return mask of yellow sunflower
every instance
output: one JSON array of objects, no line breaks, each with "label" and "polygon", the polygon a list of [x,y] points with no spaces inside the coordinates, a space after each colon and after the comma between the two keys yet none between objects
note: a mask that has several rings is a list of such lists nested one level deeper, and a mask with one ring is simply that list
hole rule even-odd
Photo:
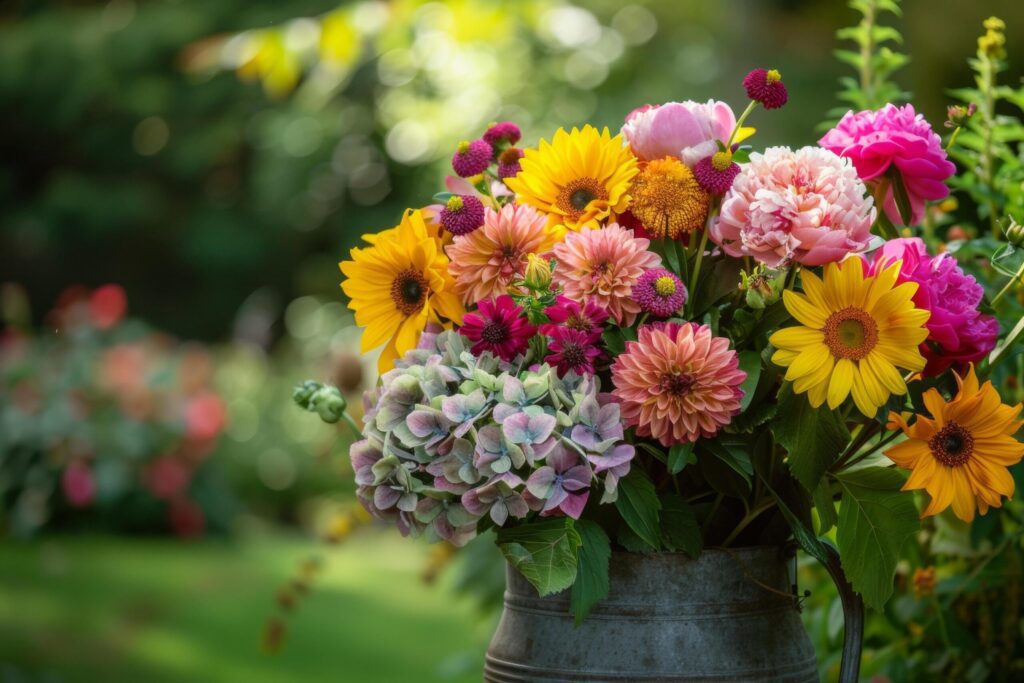
[{"label": "yellow sunflower", "polygon": [[785,376],[797,393],[807,392],[811,404],[817,408],[827,400],[829,408],[837,408],[851,393],[857,406],[864,415],[872,418],[892,394],[902,395],[908,390],[898,368],[917,372],[924,368],[925,360],[917,348],[929,334],[925,326],[930,312],[915,308],[912,299],[918,284],[910,282],[895,286],[901,260],[876,275],[866,277],[861,259],[851,257],[842,264],[830,264],[825,267],[823,281],[808,270],[800,271],[804,294],[784,291],[784,306],[801,325],[779,330],[768,340],[778,349],[771,358],[776,364],[788,368]]},{"label": "yellow sunflower", "polygon": [[628,147],[623,146],[622,135],[612,137],[606,127],[601,132],[587,124],[581,131],[575,128],[568,134],[563,128],[556,132],[551,143],[541,139],[538,149],[526,149],[520,162],[521,170],[515,177],[506,179],[506,185],[516,193],[518,202],[531,205],[548,216],[548,225],[557,234],[566,229],[576,231],[586,228],[597,228],[602,221],[612,220],[627,208],[630,200],[628,192],[632,180],[638,171],[637,161]]},{"label": "yellow sunflower", "polygon": [[1014,480],[1007,468],[1020,462],[1024,454],[1024,445],[1012,437],[1024,423],[1018,418],[1023,405],[1005,406],[990,381],[980,386],[972,365],[965,378],[956,375],[960,393],[947,403],[935,388],[929,389],[922,398],[932,418],[918,415],[914,423],[909,425],[904,417],[894,412],[889,415],[889,429],[901,429],[909,438],[884,452],[898,466],[913,471],[902,489],[907,490],[926,489],[932,499],[921,516],[939,514],[951,505],[956,516],[967,522],[973,521],[976,508],[985,515],[990,507],[1001,507],[1003,497],[1012,497],[1015,487]]},{"label": "yellow sunflower", "polygon": [[454,289],[455,283],[448,271],[449,261],[433,231],[427,226],[420,210],[407,210],[399,226],[373,236],[370,247],[351,249],[351,260],[338,264],[345,279],[340,285],[350,301],[357,325],[366,327],[361,340],[362,353],[385,344],[377,366],[381,374],[392,368],[395,359],[416,346],[421,332],[430,321],[449,328],[453,322],[461,324],[465,310]]}]

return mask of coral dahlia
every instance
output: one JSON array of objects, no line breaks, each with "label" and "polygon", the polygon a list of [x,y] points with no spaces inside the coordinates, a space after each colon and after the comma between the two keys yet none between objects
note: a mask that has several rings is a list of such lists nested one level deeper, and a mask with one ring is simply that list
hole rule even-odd
[{"label": "coral dahlia", "polygon": [[708,326],[691,323],[655,323],[640,327],[637,341],[627,343],[625,353],[619,355],[612,367],[613,393],[621,406],[622,418],[628,426],[635,426],[638,436],[652,437],[666,447],[676,444],[692,442],[701,437],[712,437],[738,413],[743,392],[740,387],[746,378],[746,373],[739,369],[739,359],[726,338],[713,336]]}]

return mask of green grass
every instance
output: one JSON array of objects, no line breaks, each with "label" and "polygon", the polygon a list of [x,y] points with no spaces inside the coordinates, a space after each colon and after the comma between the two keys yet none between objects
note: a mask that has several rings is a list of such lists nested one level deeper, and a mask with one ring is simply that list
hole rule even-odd
[{"label": "green grass", "polygon": [[274,594],[310,553],[324,550],[313,541],[258,534],[229,542],[184,543],[171,540],[60,537],[55,540],[0,543],[0,681],[135,682],[212,682],[277,683],[281,681],[366,683],[459,682],[479,681],[483,654],[492,624],[479,618],[471,605],[442,586],[426,586],[418,576],[425,562],[425,547],[391,535],[367,532],[324,554],[325,564],[314,588],[288,620],[286,648],[276,656],[263,655],[259,645],[265,618],[275,612]]}]

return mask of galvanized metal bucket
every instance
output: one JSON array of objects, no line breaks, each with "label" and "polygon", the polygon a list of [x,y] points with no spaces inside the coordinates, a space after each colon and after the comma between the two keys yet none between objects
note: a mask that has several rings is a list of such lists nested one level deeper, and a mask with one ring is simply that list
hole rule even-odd
[{"label": "galvanized metal bucket", "polygon": [[577,629],[569,612],[569,592],[542,598],[518,572],[509,566],[503,613],[487,653],[484,678],[489,683],[577,681],[819,681],[815,653],[800,620],[794,588],[792,553],[773,546],[723,550],[707,549],[696,561],[677,553],[641,554],[613,553],[610,563],[610,593]]}]

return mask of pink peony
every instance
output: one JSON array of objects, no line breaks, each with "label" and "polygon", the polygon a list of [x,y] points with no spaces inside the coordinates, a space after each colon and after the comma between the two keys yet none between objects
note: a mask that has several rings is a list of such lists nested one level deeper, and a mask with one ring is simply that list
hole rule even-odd
[{"label": "pink peony", "polygon": [[919,286],[913,298],[916,307],[932,312],[926,325],[930,334],[920,350],[928,362],[922,374],[929,376],[939,375],[951,366],[961,369],[969,363],[979,361],[993,349],[997,340],[999,328],[995,317],[980,314],[978,310],[984,291],[972,276],[965,274],[951,255],[942,253],[932,258],[927,252],[925,244],[920,238],[902,238],[891,240],[875,253],[869,274],[875,274],[898,259],[902,261],[898,283],[915,282]]},{"label": "pink peony", "polygon": [[[955,165],[948,160],[940,139],[926,120],[909,104],[899,108],[890,103],[877,111],[848,112],[835,127],[818,141],[821,146],[847,158],[851,159],[861,179],[868,182],[880,179],[894,163],[901,174],[912,205],[912,223],[918,223],[923,215],[925,201],[942,199],[950,193],[945,181],[956,172]],[[891,189],[887,192],[884,209],[895,224],[902,224]]]},{"label": "pink peony", "polygon": [[714,337],[708,326],[691,323],[655,323],[642,326],[638,333],[638,341],[627,342],[625,353],[618,356],[612,367],[613,395],[620,404],[622,418],[627,426],[636,426],[636,435],[655,438],[665,447],[712,437],[739,412],[746,373],[739,369],[738,354],[729,348],[729,340],[723,337]]},{"label": "pink peony", "polygon": [[650,240],[635,237],[632,231],[613,223],[604,228],[567,233],[564,242],[555,245],[553,252],[557,262],[554,274],[554,282],[562,287],[565,297],[581,303],[593,301],[605,309],[618,324],[631,325],[642,308],[632,295],[633,287],[645,271],[661,265],[661,257],[648,250]]},{"label": "pink peony", "polygon": [[712,100],[702,103],[688,100],[684,102],[671,102],[660,105],[646,105],[634,110],[627,117],[621,132],[640,161],[649,161],[670,156],[679,158],[690,168],[700,160],[719,151],[716,141],[727,142],[736,124],[736,118],[728,104]]},{"label": "pink peony", "polygon": [[64,497],[72,507],[84,507],[89,505],[94,499],[96,492],[96,484],[94,476],[89,466],[84,463],[76,461],[69,464],[63,472],[61,482]]},{"label": "pink peony", "polygon": [[863,251],[871,239],[870,229],[876,215],[873,203],[851,163],[828,150],[806,146],[795,151],[787,147],[772,147],[759,154],[752,154],[723,200],[720,214],[711,225],[710,236],[728,254],[735,257],[750,256],[773,268],[792,259],[806,266],[817,266],[843,259],[848,253]]}]

